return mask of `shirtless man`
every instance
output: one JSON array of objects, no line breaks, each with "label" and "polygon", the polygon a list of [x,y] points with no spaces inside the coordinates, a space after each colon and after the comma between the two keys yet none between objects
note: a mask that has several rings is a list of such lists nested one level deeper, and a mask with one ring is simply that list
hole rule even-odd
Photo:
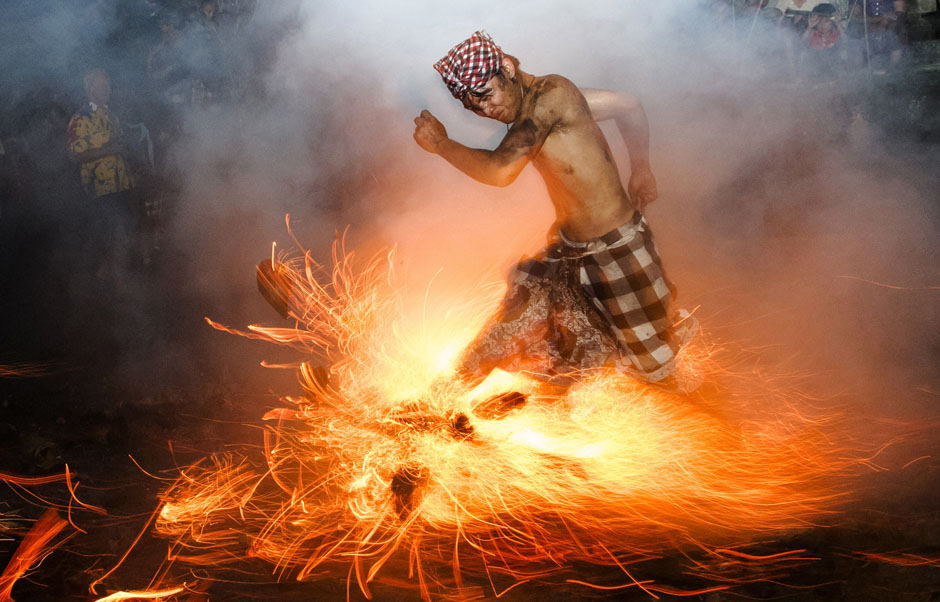
[{"label": "shirtless man", "polygon": [[[649,131],[646,115],[637,98],[603,90],[582,90],[560,75],[535,76],[520,70],[518,60],[503,53],[488,35],[479,31],[456,46],[435,65],[453,96],[475,114],[512,125],[496,150],[473,149],[449,138],[443,125],[426,109],[415,120],[414,139],[423,149],[439,155],[467,175],[483,183],[507,187],[530,161],[545,180],[557,217],[548,246],[537,258],[525,258],[517,267],[500,310],[462,358],[462,372],[470,381],[479,381],[494,368],[533,371],[549,377],[613,364],[650,382],[668,383],[673,377],[676,354],[681,343],[675,331],[677,318],[670,305],[675,292],[662,270],[652,235],[640,210],[658,197],[648,158]],[[614,119],[630,154],[631,176],[625,192],[608,144],[595,121]]]}]

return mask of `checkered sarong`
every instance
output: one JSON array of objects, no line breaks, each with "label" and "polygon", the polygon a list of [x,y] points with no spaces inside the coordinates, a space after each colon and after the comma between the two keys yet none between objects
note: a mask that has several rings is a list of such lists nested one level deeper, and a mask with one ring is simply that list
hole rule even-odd
[{"label": "checkered sarong", "polygon": [[653,382],[661,381],[674,373],[676,355],[682,342],[675,332],[677,317],[671,307],[675,289],[665,276],[652,234],[644,217],[636,211],[631,221],[597,238],[584,242],[567,241],[560,231],[550,237],[550,245],[535,257],[522,258],[512,276],[509,290],[497,313],[463,358],[463,369],[481,376],[496,367],[512,371],[524,368],[544,374],[557,375],[613,364]]},{"label": "checkered sarong", "polygon": [[478,30],[467,39],[455,46],[433,66],[440,74],[445,84],[456,99],[463,100],[469,92],[483,86],[500,71],[503,54],[500,48],[487,33]]}]

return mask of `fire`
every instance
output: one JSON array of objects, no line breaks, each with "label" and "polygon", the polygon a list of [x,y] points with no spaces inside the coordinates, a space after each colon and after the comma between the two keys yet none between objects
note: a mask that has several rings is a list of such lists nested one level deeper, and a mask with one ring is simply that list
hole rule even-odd
[{"label": "fire", "polygon": [[12,591],[15,583],[44,558],[63,542],[52,541],[69,525],[67,521],[60,518],[55,510],[49,508],[29,531],[23,539],[0,576],[0,602],[13,602]]},{"label": "fire", "polygon": [[516,584],[583,562],[622,567],[625,586],[680,595],[725,588],[732,577],[721,577],[722,584],[691,593],[633,578],[626,565],[668,554],[701,551],[708,557],[689,572],[714,579],[729,567],[773,571],[800,561],[801,550],[760,558],[741,551],[746,544],[812,525],[836,511],[843,495],[833,483],[852,463],[833,435],[839,418],[814,412],[797,396],[773,390],[756,376],[734,378],[718,369],[718,350],[700,342],[682,352],[683,369],[703,373],[707,384],[694,394],[672,394],[607,370],[585,374],[577,385],[562,389],[525,374],[494,373],[476,389],[455,378],[455,357],[486,319],[492,296],[469,302],[423,300],[416,319],[405,292],[395,285],[393,253],[362,262],[339,243],[335,247],[332,271],[306,256],[272,263],[284,311],[296,324],[290,328],[252,327],[238,334],[293,346],[310,357],[296,367],[305,395],[285,398],[285,406],[265,414],[264,455],[220,454],[181,471],[180,479],[164,493],[154,528],[172,542],[169,559],[198,565],[236,561],[246,541],[249,555],[269,560],[279,578],[313,579],[334,571],[354,579],[367,597],[375,580],[406,573],[427,598],[446,586],[460,587],[465,577],[511,579]]},{"label": "fire", "polygon": [[32,378],[44,376],[48,373],[49,369],[47,365],[41,363],[31,362],[19,362],[15,363],[0,364],[0,378]]}]

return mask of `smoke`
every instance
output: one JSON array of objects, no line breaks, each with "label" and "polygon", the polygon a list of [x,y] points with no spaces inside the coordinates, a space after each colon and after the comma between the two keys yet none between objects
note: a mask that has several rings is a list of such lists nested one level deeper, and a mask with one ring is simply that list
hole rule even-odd
[{"label": "smoke", "polygon": [[[864,71],[846,72],[842,87],[806,79],[800,86],[789,85],[772,55],[773,41],[762,17],[722,23],[708,7],[604,2],[576,7],[569,3],[467,4],[361,2],[350,5],[300,4],[290,16],[296,27],[282,42],[266,79],[269,109],[249,145],[254,149],[276,138],[269,151],[249,150],[246,155],[260,170],[240,169],[242,178],[304,179],[290,203],[312,213],[300,239],[314,243],[350,222],[356,244],[397,243],[403,261],[418,286],[437,271],[472,284],[498,278],[522,252],[537,248],[552,216],[545,189],[532,167],[508,189],[492,189],[470,180],[437,157],[422,152],[410,141],[411,119],[425,107],[441,119],[452,137],[471,146],[493,148],[504,132],[502,125],[475,118],[451,99],[429,66],[456,42],[483,27],[531,73],[560,73],[582,86],[628,90],[642,98],[651,122],[653,167],[660,181],[661,197],[648,211],[668,267],[686,305],[697,306],[707,329],[724,340],[761,347],[769,359],[786,360],[795,371],[825,374],[836,390],[877,406],[892,392],[892,412],[915,412],[925,402],[896,392],[934,386],[938,313],[938,269],[937,204],[931,196],[930,166],[937,146],[917,141],[917,131],[885,130],[905,121],[904,109],[889,97],[890,87],[871,83]],[[285,202],[292,194],[257,192],[242,200],[270,216],[270,202]],[[229,157],[232,147],[223,145],[218,156]],[[607,132],[624,156],[615,132]]]},{"label": "smoke", "polygon": [[[177,195],[161,241],[176,270],[162,298],[183,303],[191,312],[238,324],[275,318],[254,290],[254,264],[270,254],[271,241],[290,247],[283,216],[290,214],[294,236],[317,257],[327,259],[330,243],[349,225],[348,246],[367,251],[398,244],[401,270],[411,287],[474,287],[499,280],[521,253],[537,250],[553,217],[544,184],[530,166],[510,188],[496,189],[476,183],[412,143],[412,119],[424,108],[439,117],[454,139],[474,147],[494,148],[506,129],[468,113],[448,95],[430,64],[474,30],[484,28],[532,74],[559,73],[581,86],[625,90],[641,97],[652,127],[651,156],[661,195],[647,212],[682,304],[696,309],[708,333],[723,341],[759,349],[768,360],[786,360],[795,371],[831,375],[828,381],[875,409],[894,390],[889,413],[916,415],[926,402],[912,391],[936,388],[938,292],[925,287],[939,285],[936,189],[936,144],[922,141],[887,87],[858,70],[834,86],[808,80],[793,86],[763,16],[721,20],[709,3],[591,2],[443,3],[420,0],[392,3],[368,0],[352,3],[300,1],[260,3],[224,46],[229,68],[239,83],[233,99],[187,107],[177,136],[163,157]],[[146,22],[144,4],[98,2],[13,5],[0,62],[5,77],[2,107],[12,107],[32,86],[53,85],[80,100],[78,67],[105,60],[122,98],[132,100],[144,80],[141,60],[121,60],[119,49],[141,44],[120,28]],[[625,174],[628,162],[615,130],[605,127]],[[188,330],[164,337],[167,356],[192,332]],[[138,105],[135,120],[151,119]]]}]

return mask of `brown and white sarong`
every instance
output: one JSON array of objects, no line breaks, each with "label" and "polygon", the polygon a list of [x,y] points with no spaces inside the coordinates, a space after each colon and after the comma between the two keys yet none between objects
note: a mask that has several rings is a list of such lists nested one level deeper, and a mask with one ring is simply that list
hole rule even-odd
[{"label": "brown and white sarong", "polygon": [[512,372],[525,371],[549,380],[564,380],[578,373],[604,366],[615,366],[652,382],[658,382],[671,376],[675,369],[675,358],[681,344],[691,337],[676,336],[677,315],[672,306],[676,290],[664,273],[652,234],[644,217],[637,211],[629,222],[599,237],[583,242],[570,241],[557,229],[549,234],[549,244],[538,256],[522,258],[511,276],[507,293],[496,313],[468,349],[462,359],[462,370],[469,376],[482,378],[496,367]]}]

